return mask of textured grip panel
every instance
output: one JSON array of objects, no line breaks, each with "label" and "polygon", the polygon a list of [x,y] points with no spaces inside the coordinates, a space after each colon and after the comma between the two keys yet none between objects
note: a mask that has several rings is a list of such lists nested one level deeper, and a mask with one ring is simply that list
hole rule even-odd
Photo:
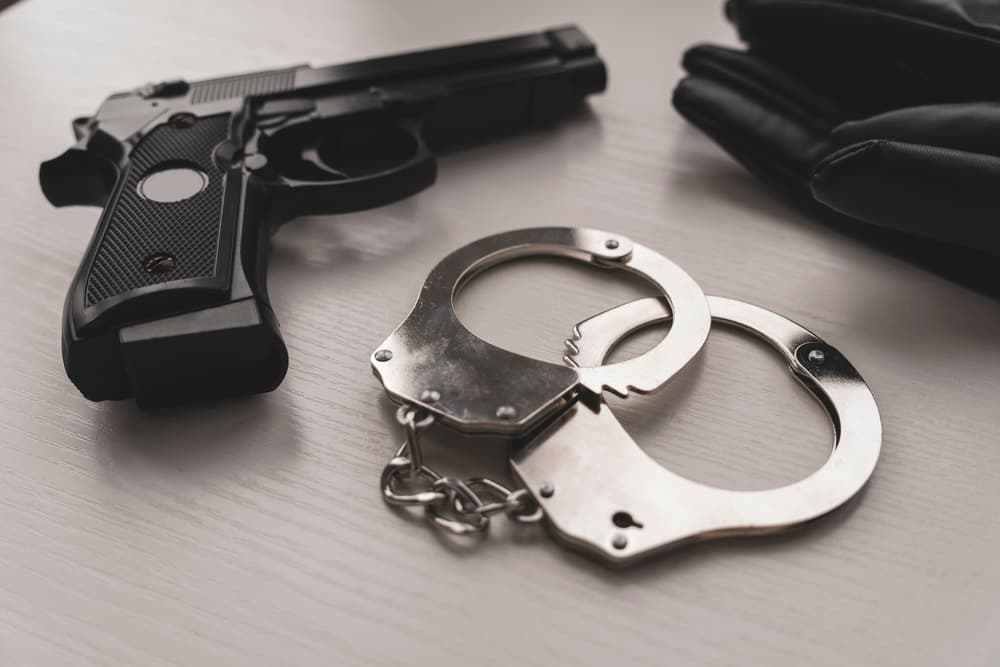
[{"label": "textured grip panel", "polygon": [[[109,220],[88,277],[86,287],[86,306],[91,306],[109,298],[138,288],[190,278],[211,277],[215,275],[223,206],[223,173],[212,161],[213,150],[228,135],[229,113],[200,119],[191,127],[179,128],[163,124],[143,138],[131,154],[129,170],[117,200],[113,202]],[[160,202],[147,199],[139,194],[138,186],[147,175],[162,168],[174,166],[196,167],[207,176],[207,184],[203,190],[189,198],[174,202]],[[145,259],[157,253],[168,253],[176,258],[176,268],[166,273],[150,273],[144,266]]]}]

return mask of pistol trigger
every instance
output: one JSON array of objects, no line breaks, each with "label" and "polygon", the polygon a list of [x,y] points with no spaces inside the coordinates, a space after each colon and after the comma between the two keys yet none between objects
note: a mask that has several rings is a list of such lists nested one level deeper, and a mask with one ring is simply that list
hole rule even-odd
[{"label": "pistol trigger", "polygon": [[318,153],[317,148],[313,147],[308,147],[301,150],[301,156],[304,162],[308,163],[324,174],[335,180],[346,179],[350,177],[347,174],[328,165],[323,162]]}]

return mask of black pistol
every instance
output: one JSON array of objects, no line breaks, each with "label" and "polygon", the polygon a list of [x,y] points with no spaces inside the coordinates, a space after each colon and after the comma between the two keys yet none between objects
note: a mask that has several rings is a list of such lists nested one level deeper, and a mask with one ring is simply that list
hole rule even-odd
[{"label": "black pistol", "polygon": [[269,391],[281,384],[289,361],[265,287],[270,235],[277,226],[297,216],[357,211],[399,200],[433,184],[436,175],[435,152],[552,122],[578,107],[585,96],[605,90],[606,70],[591,41],[574,26],[536,33],[319,68],[306,65],[192,82],[169,80],[108,96],[94,116],[73,121],[77,145],[39,167],[41,188],[55,206],[84,204],[104,207],[102,215],[64,305],[62,348],[66,373],[86,398],[96,401],[134,397],[141,408]]}]

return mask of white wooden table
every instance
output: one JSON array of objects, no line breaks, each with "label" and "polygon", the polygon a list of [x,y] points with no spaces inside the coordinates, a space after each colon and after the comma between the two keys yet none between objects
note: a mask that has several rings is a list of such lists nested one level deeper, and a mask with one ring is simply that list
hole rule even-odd
[{"label": "white wooden table", "polygon": [[[669,101],[683,48],[699,40],[734,41],[716,2],[506,2],[317,0],[299,2],[22,0],[0,13],[0,196],[4,241],[0,246],[0,665],[590,665],[994,665],[1000,663],[1000,304],[833,232],[789,210],[672,110]],[[881,405],[885,433],[882,461],[861,499],[815,526],[780,539],[722,542],[677,551],[621,573],[557,547],[542,531],[498,525],[485,544],[464,547],[439,539],[419,520],[408,521],[382,504],[376,484],[381,467],[401,439],[390,406],[369,368],[368,355],[406,313],[427,270],[449,250],[494,230],[555,223],[612,229],[670,255],[710,292],[750,300],[795,318],[839,348],[864,374]],[[288,377],[270,396],[147,415],[130,404],[90,404],[65,379],[60,356],[60,316],[64,295],[98,217],[96,208],[52,209],[37,187],[37,164],[70,145],[69,119],[93,111],[106,93],[177,75],[191,79],[307,61],[319,64],[538,29],[575,21],[595,40],[610,69],[610,90],[556,131],[514,138],[444,157],[437,186],[404,202],[369,212],[291,223],[276,238],[269,289],[292,357]],[[714,333],[703,358],[664,394],[615,403],[624,424],[657,460],[694,479],[735,488],[762,488],[796,480],[822,464],[832,439],[823,412],[791,379],[774,354],[740,335]],[[459,312],[473,330],[510,349],[555,361],[573,322],[647,291],[573,264],[530,260],[490,270],[463,293]],[[452,472],[507,472],[500,443],[461,444],[441,433],[427,456]],[[625,356],[655,342],[655,331],[626,346]]]}]

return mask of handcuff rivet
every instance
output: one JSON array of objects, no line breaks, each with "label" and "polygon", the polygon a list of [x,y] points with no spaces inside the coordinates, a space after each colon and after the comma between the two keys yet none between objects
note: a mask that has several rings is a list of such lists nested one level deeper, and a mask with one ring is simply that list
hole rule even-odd
[{"label": "handcuff rivet", "polygon": [[539,488],[539,493],[542,497],[546,498],[550,498],[554,495],[555,489],[551,482],[546,481],[541,484]]},{"label": "handcuff rivet", "polygon": [[614,239],[610,239],[605,242],[605,247],[610,250],[614,250],[620,247],[619,241]]},{"label": "handcuff rivet", "polygon": [[512,406],[508,405],[500,405],[497,409],[495,414],[498,419],[505,420],[511,420],[515,418],[517,413],[516,409]]},{"label": "handcuff rivet", "polygon": [[432,389],[428,389],[423,391],[420,397],[420,400],[426,403],[435,403],[442,397],[438,391]]},{"label": "handcuff rivet", "polygon": [[615,533],[612,538],[611,543],[614,548],[620,550],[625,548],[628,544],[628,538],[624,534],[620,533]]},{"label": "handcuff rivet", "polygon": [[825,360],[825,353],[821,350],[817,349],[813,349],[808,353],[807,357],[809,361],[818,364],[822,364]]},{"label": "handcuff rivet", "polygon": [[386,362],[392,360],[393,354],[390,350],[386,349],[380,349],[375,352],[374,357],[376,361],[382,362]]}]

